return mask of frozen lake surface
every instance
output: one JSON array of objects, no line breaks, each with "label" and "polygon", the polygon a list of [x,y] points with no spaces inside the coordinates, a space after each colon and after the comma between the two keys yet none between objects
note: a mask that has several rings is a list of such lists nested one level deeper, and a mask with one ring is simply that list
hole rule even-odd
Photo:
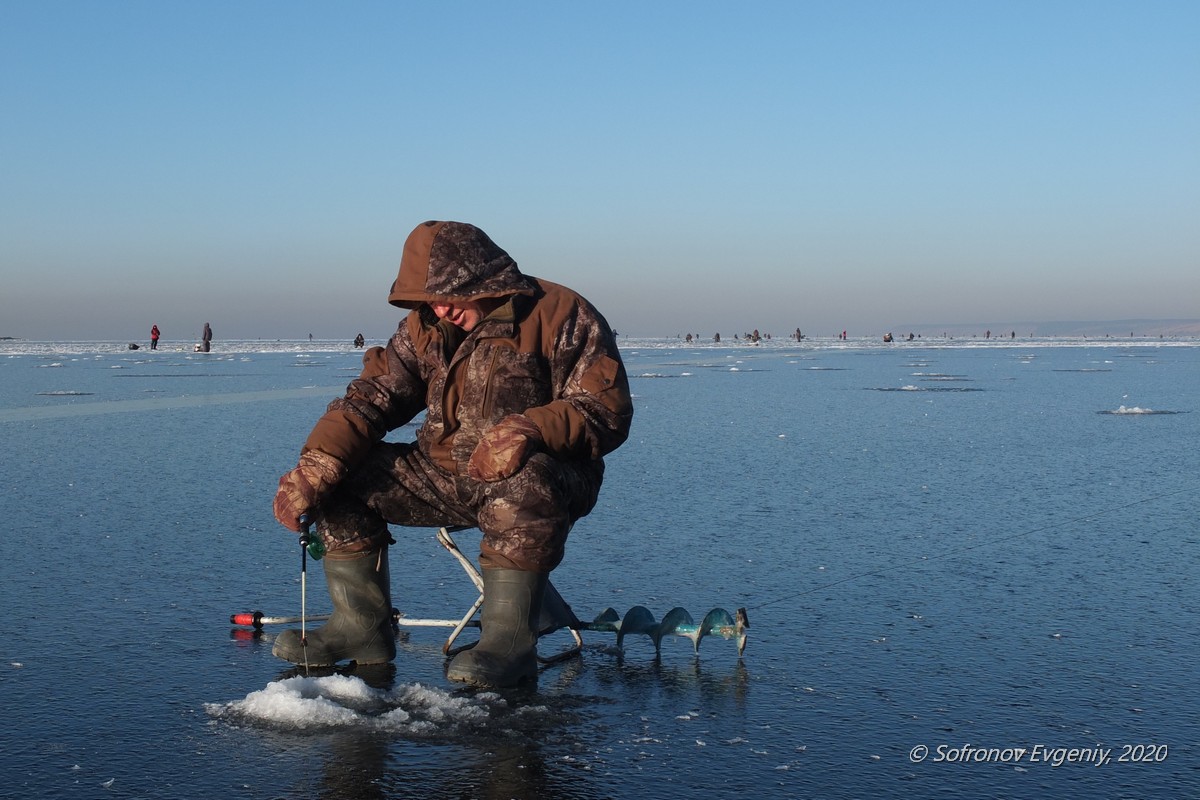
[{"label": "frozen lake surface", "polygon": [[[646,637],[627,638],[623,655],[611,634],[586,633],[583,657],[545,668],[535,690],[475,693],[444,680],[443,629],[404,629],[394,668],[304,675],[271,656],[272,627],[259,634],[229,624],[230,613],[258,610],[285,616],[300,613],[299,546],[270,514],[274,487],[327,402],[357,373],[361,353],[340,342],[217,342],[213,353],[128,351],[123,343],[0,342],[0,483],[6,520],[0,600],[6,610],[0,676],[6,730],[0,754],[0,796],[52,798],[600,798],[751,797],[1131,798],[1200,796],[1199,625],[1200,342],[1071,340],[748,343],[621,340],[637,408],[630,442],[611,457],[598,509],[577,525],[553,581],[581,618],[643,604],[659,618],[678,605],[698,618],[712,608],[748,609],[751,639],[741,660],[732,641],[665,639],[660,659]],[[411,617],[459,617],[475,597],[473,587],[429,531],[393,528],[393,603]],[[320,563],[308,562],[308,612],[329,610]],[[473,554],[478,538],[465,531],[459,541]]]}]

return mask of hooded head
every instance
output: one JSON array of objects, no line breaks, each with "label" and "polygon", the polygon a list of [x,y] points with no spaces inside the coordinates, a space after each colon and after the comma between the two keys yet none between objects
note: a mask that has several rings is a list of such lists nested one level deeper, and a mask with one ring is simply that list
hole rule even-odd
[{"label": "hooded head", "polygon": [[417,226],[406,240],[398,275],[391,288],[388,303],[403,308],[415,308],[425,303],[466,301],[506,297],[517,294],[536,294],[536,285],[520,272],[515,261],[480,229],[472,225],[458,222],[428,221]]}]

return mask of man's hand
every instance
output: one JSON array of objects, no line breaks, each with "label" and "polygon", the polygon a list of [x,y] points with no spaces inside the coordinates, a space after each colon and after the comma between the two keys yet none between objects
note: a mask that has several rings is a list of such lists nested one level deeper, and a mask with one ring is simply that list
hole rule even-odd
[{"label": "man's hand", "polygon": [[301,455],[298,466],[281,477],[273,505],[275,517],[285,527],[295,532],[301,532],[300,516],[314,510],[346,475],[347,469],[339,459],[318,450],[310,450]]},{"label": "man's hand", "polygon": [[468,476],[476,481],[491,482],[497,481],[513,476],[542,444],[541,433],[534,422],[521,414],[513,414],[505,417],[483,435],[469,459],[467,470]]}]

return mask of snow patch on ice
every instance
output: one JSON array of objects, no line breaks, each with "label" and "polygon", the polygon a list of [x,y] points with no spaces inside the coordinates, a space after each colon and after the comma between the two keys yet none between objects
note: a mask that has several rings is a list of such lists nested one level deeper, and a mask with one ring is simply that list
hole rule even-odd
[{"label": "snow patch on ice", "polygon": [[[357,727],[421,736],[453,734],[457,731],[476,730],[487,725],[494,715],[506,713],[508,704],[501,695],[491,692],[454,694],[418,683],[402,684],[389,689],[372,688],[359,677],[335,674],[316,677],[291,677],[269,683],[265,688],[250,693],[243,699],[225,703],[207,703],[204,710],[213,718],[237,724],[251,724],[286,729],[306,730]],[[539,706],[520,709],[523,714],[537,713]]]}]

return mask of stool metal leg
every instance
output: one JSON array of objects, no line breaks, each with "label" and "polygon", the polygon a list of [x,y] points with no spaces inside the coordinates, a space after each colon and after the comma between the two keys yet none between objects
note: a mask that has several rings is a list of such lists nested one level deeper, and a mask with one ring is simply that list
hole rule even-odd
[{"label": "stool metal leg", "polygon": [[462,526],[444,526],[438,530],[437,537],[440,544],[457,559],[464,570],[481,593],[484,587],[481,574],[472,561],[463,554],[450,534],[469,528]]},{"label": "stool metal leg", "polygon": [[454,649],[453,644],[461,632],[465,629],[482,606],[484,601],[483,590],[484,586],[481,574],[472,562],[463,554],[452,537],[452,533],[468,529],[464,526],[442,526],[437,533],[437,539],[442,546],[454,556],[480,593],[478,597],[470,608],[451,632],[443,646],[443,654],[450,657],[472,645],[468,645]]}]

